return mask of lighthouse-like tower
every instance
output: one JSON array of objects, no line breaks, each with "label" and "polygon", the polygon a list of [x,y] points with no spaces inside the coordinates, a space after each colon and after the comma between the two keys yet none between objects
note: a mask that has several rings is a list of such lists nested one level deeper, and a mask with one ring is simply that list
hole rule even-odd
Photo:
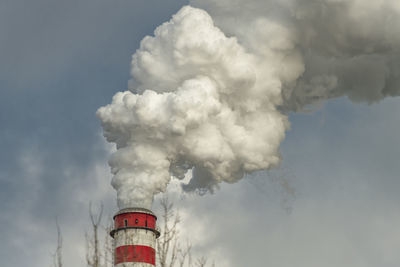
[{"label": "lighthouse-like tower", "polygon": [[126,208],[128,209],[123,209],[116,213],[114,217],[114,228],[110,233],[114,240],[114,263],[115,267],[155,267],[156,250],[155,252],[156,240],[160,234],[156,227],[156,223],[157,217],[149,210],[141,208]]}]

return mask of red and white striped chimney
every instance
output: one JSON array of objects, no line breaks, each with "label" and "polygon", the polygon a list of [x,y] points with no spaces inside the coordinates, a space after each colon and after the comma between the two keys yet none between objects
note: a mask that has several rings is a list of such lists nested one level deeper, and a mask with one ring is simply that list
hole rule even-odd
[{"label": "red and white striped chimney", "polygon": [[129,208],[118,211],[114,217],[114,228],[110,233],[114,240],[114,267],[154,267],[156,259],[156,250],[155,252],[156,240],[160,234],[156,227],[156,223],[157,217],[149,210],[141,208]]}]

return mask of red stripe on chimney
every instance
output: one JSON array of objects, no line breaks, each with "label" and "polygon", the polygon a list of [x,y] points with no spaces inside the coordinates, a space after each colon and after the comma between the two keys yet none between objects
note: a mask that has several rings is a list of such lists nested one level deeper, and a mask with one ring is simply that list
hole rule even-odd
[{"label": "red stripe on chimney", "polygon": [[118,247],[115,250],[115,264],[117,264],[125,262],[140,262],[155,265],[155,249],[152,248],[147,246],[133,245],[128,245],[124,246]]},{"label": "red stripe on chimney", "polygon": [[117,229],[127,227],[144,227],[148,228],[155,229],[156,221],[156,217],[153,215],[151,215],[143,213],[133,212],[129,212],[131,213],[126,213],[117,215],[115,218],[115,229]]}]

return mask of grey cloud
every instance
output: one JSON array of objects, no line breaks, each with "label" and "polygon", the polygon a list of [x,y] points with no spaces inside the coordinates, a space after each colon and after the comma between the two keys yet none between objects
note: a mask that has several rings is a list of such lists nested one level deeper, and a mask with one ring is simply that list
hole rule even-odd
[{"label": "grey cloud", "polygon": [[[216,263],[222,262],[221,266],[278,266],[282,267],[299,266],[385,266],[389,267],[396,266],[400,261],[396,248],[400,241],[400,232],[396,226],[400,221],[398,189],[400,185],[398,159],[399,144],[398,135],[400,130],[397,116],[398,108],[398,100],[385,100],[384,103],[372,106],[362,105],[355,106],[348,101],[342,100],[325,106],[315,115],[292,115],[293,127],[296,131],[292,132],[282,146],[284,160],[282,168],[274,173],[260,173],[255,177],[250,176],[237,185],[223,185],[217,194],[200,197],[190,195],[180,202],[189,229],[183,229],[188,237],[198,241],[196,253],[215,257]],[[295,191],[294,197],[289,201],[290,207],[289,211],[281,204],[285,197],[281,185],[275,177],[283,176]],[[343,119],[337,109],[352,116]],[[320,116],[325,116],[324,125],[319,122]],[[386,119],[391,117],[390,124]]]},{"label": "grey cloud", "polygon": [[182,5],[181,1],[160,2],[157,6],[147,1],[46,1],[5,1],[0,1],[0,100],[0,208],[2,212],[0,218],[2,241],[0,248],[0,266],[49,266],[56,242],[55,219],[57,215],[64,234],[65,261],[67,266],[85,266],[84,251],[84,233],[88,220],[87,216],[88,202],[98,203],[105,202],[107,213],[112,214],[115,208],[107,163],[108,151],[99,132],[99,124],[95,116],[95,110],[108,101],[111,95],[120,88],[125,88],[127,83],[129,59],[142,37],[166,19]]},{"label": "grey cloud", "polygon": [[[114,193],[109,185],[108,151],[99,140],[99,126],[94,115],[96,108],[108,102],[112,94],[126,86],[130,56],[140,40],[179,8],[182,2],[142,2],[146,11],[138,7],[138,2],[93,1],[77,6],[78,2],[30,1],[1,1],[0,6],[0,52],[1,56],[0,103],[0,185],[1,212],[0,220],[2,243],[0,250],[0,266],[48,266],[56,241],[54,219],[58,214],[64,234],[66,266],[84,266],[84,230],[87,224],[87,201],[104,202],[110,215],[115,211]],[[290,214],[282,203],[285,199],[279,182],[269,180],[261,174],[250,182],[251,176],[238,184],[223,186],[216,194],[200,197],[196,195],[177,195],[184,220],[183,238],[191,238],[197,255],[205,255],[219,263],[218,267],[259,266],[271,265],[284,267],[301,266],[370,266],[398,267],[400,260],[398,254],[400,239],[398,229],[400,223],[398,205],[399,171],[399,102],[396,97],[371,106],[358,104],[354,105],[342,99],[327,103],[317,113],[291,115],[292,128],[282,146],[283,168],[289,169],[287,179],[295,191],[295,198],[289,198]],[[376,55],[356,57],[372,70],[389,62],[389,69],[394,70],[398,60],[388,61]],[[324,78],[304,79],[304,89],[312,82],[330,89],[334,83],[330,75]],[[335,64],[324,66],[323,71],[345,66],[352,71],[357,70],[350,61],[345,64],[336,59]],[[384,95],[396,95],[396,79],[387,79]],[[219,1],[219,5],[236,5],[237,1]],[[306,63],[310,67],[319,59],[310,57]],[[384,73],[395,78],[396,71]],[[265,7],[258,6],[254,9],[265,11]],[[282,9],[277,8],[270,11],[279,13]]]}]

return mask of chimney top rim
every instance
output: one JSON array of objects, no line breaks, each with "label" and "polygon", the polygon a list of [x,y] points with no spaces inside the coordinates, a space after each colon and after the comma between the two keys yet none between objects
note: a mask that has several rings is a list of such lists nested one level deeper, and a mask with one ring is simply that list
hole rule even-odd
[{"label": "chimney top rim", "polygon": [[151,215],[155,217],[156,217],[154,213],[151,210],[143,208],[135,207],[131,208],[125,208],[118,211],[114,216],[114,218],[119,215],[129,213],[142,213]]}]

